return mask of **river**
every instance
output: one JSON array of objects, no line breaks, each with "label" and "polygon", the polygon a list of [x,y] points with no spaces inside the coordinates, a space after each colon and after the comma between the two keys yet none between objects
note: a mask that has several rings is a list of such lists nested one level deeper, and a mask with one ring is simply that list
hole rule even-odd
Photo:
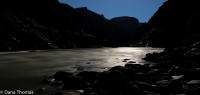
[{"label": "river", "polygon": [[[107,70],[112,67],[121,65],[122,66],[126,64],[126,63],[132,61],[137,62],[133,64],[146,64],[151,63],[141,59],[144,58],[147,53],[158,52],[160,52],[164,50],[161,48],[139,47],[120,47],[118,48],[106,48],[74,49],[52,50],[35,51],[33,52],[26,51],[14,52],[0,52],[0,89],[29,89],[38,88],[40,85],[41,87],[40,82],[45,76],[49,76],[54,74],[54,73],[58,71],[75,72],[73,73],[84,71],[96,71],[101,72]],[[122,62],[125,60],[124,59],[131,59],[126,61],[128,62]]]}]

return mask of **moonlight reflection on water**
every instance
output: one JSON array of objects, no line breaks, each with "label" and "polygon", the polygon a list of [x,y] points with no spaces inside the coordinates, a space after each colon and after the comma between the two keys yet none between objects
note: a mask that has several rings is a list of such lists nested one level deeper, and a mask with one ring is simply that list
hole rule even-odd
[{"label": "moonlight reflection on water", "polygon": [[155,52],[160,52],[164,50],[161,48],[157,48],[135,47],[121,47],[119,48],[104,48],[82,49],[72,49],[58,50],[40,51],[32,52],[28,52],[22,51],[24,52],[4,53],[6,52],[0,53],[0,87],[0,88],[5,87],[16,87],[16,88],[20,87],[24,88],[33,87],[38,87],[39,83],[43,76],[50,75],[58,71],[76,72],[87,71],[104,71],[114,66],[122,65],[120,66],[122,66],[131,61],[133,61],[137,63],[138,64],[143,64],[150,63],[141,59],[145,57],[145,54]]}]

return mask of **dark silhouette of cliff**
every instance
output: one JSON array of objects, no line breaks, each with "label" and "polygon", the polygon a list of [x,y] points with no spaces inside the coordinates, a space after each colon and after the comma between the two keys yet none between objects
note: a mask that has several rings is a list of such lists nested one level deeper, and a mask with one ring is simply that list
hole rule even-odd
[{"label": "dark silhouette of cliff", "polygon": [[115,32],[117,29],[116,30],[114,26],[113,28],[113,24],[107,19],[102,15],[100,15],[94,12],[89,10],[85,7],[81,7],[83,8],[76,8],[76,10],[81,16],[82,14],[82,19],[84,24],[87,29],[87,31],[95,35],[99,41],[101,43],[107,46],[109,46],[116,45],[114,41],[113,39],[112,41],[112,36],[115,36]]},{"label": "dark silhouette of cliff", "polygon": [[37,0],[17,0],[19,1],[13,0],[1,0],[0,2],[1,6],[0,11],[0,45],[1,51],[8,50],[17,50],[38,49],[61,48],[83,47],[93,45],[93,41],[95,41],[95,38],[90,34],[86,32],[85,32],[80,19],[80,15],[71,7],[65,4],[61,4],[56,0],[41,0],[43,1]]},{"label": "dark silhouette of cliff", "polygon": [[[135,44],[139,41],[134,40],[137,38],[135,37],[138,37],[136,33],[137,29],[138,28],[140,27],[139,22],[136,18],[130,17],[117,17],[110,20],[106,19],[103,15],[100,15],[89,10],[85,7],[81,7],[83,8],[77,8],[76,10],[83,16],[84,24],[85,25],[88,27],[88,31],[90,31],[90,33],[94,33],[96,35],[97,39],[103,41],[102,43],[107,46],[128,46],[133,43]],[[135,41],[136,43],[134,43]]]},{"label": "dark silhouette of cliff", "polygon": [[199,4],[200,4],[197,0],[169,0],[163,4],[160,8],[150,20],[147,25],[145,30],[143,31],[148,31],[148,33],[146,41],[149,45],[153,46],[172,47],[187,46],[197,42],[200,41],[200,30],[199,26],[200,18],[200,8]]},{"label": "dark silhouette of cliff", "polygon": [[117,35],[116,37],[120,38],[119,41],[119,42],[123,43],[127,45],[131,43],[131,45],[136,46],[137,46],[139,41],[140,41],[142,37],[138,31],[141,27],[142,25],[143,27],[143,23],[140,23],[137,18],[124,16],[122,17],[120,17],[112,18],[111,21],[115,26],[116,27],[118,27],[117,31]]},{"label": "dark silhouette of cliff", "polygon": [[117,26],[111,21],[107,19],[102,15],[100,15],[91,11],[86,8],[79,8],[75,9],[66,4],[62,4],[55,0],[1,0],[0,3],[0,51],[4,51],[27,50],[41,49],[62,48],[86,47],[107,46],[117,46],[126,45],[130,44],[131,40],[121,40],[125,38],[130,39],[129,33],[125,31],[123,34],[125,36],[119,36],[119,26]]}]

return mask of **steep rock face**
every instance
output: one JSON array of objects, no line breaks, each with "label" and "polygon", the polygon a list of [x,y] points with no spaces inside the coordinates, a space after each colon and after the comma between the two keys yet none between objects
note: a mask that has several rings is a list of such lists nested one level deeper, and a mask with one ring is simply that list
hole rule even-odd
[{"label": "steep rock face", "polygon": [[137,30],[138,27],[139,29],[140,24],[138,20],[139,19],[137,19],[133,17],[127,17],[123,16],[125,17],[120,17],[112,18],[111,21],[114,25],[121,29],[119,32],[130,33],[131,33],[131,36],[133,34],[134,36],[134,34]]},{"label": "steep rock face", "polygon": [[137,27],[139,23],[138,19],[137,19],[133,17],[129,17],[123,16],[124,17],[120,17],[112,18],[111,21],[116,24],[117,24],[121,27],[127,28],[136,27]]},{"label": "steep rock face", "polygon": [[85,27],[87,27],[88,31],[96,36],[100,43],[101,43],[106,46],[128,46],[132,44],[137,44],[138,40],[135,39],[139,39],[138,33],[136,33],[137,30],[141,25],[137,19],[132,17],[117,17],[110,20],[106,19],[104,16],[93,12],[89,10],[85,7],[81,7],[83,8],[78,8],[75,10],[83,16],[83,20]]},{"label": "steep rock face", "polygon": [[117,37],[122,39],[120,39],[121,42],[125,42],[124,44],[132,43],[133,45],[133,43],[135,44],[137,44],[133,42],[139,42],[135,40],[138,40],[138,36],[139,36],[137,32],[137,31],[141,26],[141,25],[138,20],[139,19],[137,19],[133,17],[121,16],[123,17],[120,17],[112,18],[110,21],[119,29],[115,32],[117,32]]},{"label": "steep rock face", "polygon": [[0,51],[5,51],[28,50],[42,49],[59,48],[64,48],[85,47],[108,46],[126,46],[130,44],[134,41],[133,38],[136,38],[134,32],[138,23],[138,21],[134,18],[125,18],[125,20],[120,18],[122,23],[118,22],[112,22],[115,20],[110,20],[106,19],[103,15],[100,15],[91,11],[86,8],[79,8],[75,9],[66,4],[62,4],[55,0],[1,0],[0,3]]},{"label": "steep rock face", "polygon": [[83,7],[79,8],[76,8],[76,10],[81,16],[82,14],[82,21],[84,24],[84,28],[85,26],[87,30],[90,34],[91,33],[97,37],[99,43],[101,43],[107,46],[112,45],[110,46],[115,45],[115,43],[113,39],[112,41],[112,36],[116,36],[114,35],[114,31],[116,31],[116,29],[114,28],[112,23],[102,15],[96,13],[87,9],[87,7]]},{"label": "steep rock face", "polygon": [[61,48],[69,48],[78,46],[79,47],[84,47],[92,45],[95,41],[95,37],[85,31],[83,25],[81,21],[81,15],[77,13],[76,12],[73,8],[65,4],[61,4],[56,0],[41,0],[43,1],[37,0],[17,0],[19,1],[13,0],[1,0],[0,3],[0,50],[3,51],[21,50],[34,49],[38,49]]},{"label": "steep rock face", "polygon": [[147,27],[145,31],[149,31],[150,37],[146,40],[150,40],[151,41],[147,41],[150,45],[155,46],[172,47],[176,47],[185,45],[189,45],[196,42],[200,40],[200,31],[199,27],[200,17],[200,8],[199,4],[200,4],[197,0],[168,0],[168,1],[164,3],[151,19],[148,23]]}]

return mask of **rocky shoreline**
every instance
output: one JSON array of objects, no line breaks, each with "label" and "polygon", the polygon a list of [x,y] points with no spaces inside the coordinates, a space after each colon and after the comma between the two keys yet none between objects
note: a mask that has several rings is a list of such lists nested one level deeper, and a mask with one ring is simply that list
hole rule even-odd
[{"label": "rocky shoreline", "polygon": [[[200,89],[200,78],[198,75],[200,72],[200,65],[198,64],[198,60],[191,59],[191,54],[187,52],[187,54],[182,55],[182,53],[186,53],[181,51],[181,49],[173,49],[173,52],[165,52],[161,53],[147,54],[145,60],[150,60],[158,63],[155,64],[149,64],[139,65],[141,64],[128,63],[124,66],[118,66],[114,67],[107,71],[101,72],[81,72],[77,74],[74,74],[66,72],[58,72],[52,77],[42,82],[49,85],[54,89],[54,91],[47,89],[40,89],[36,95],[46,95],[45,92],[53,92],[49,95],[199,95]],[[192,55],[194,59],[194,56],[200,56],[198,55]],[[70,90],[73,93],[69,94]],[[55,90],[56,87],[59,90]]]}]

